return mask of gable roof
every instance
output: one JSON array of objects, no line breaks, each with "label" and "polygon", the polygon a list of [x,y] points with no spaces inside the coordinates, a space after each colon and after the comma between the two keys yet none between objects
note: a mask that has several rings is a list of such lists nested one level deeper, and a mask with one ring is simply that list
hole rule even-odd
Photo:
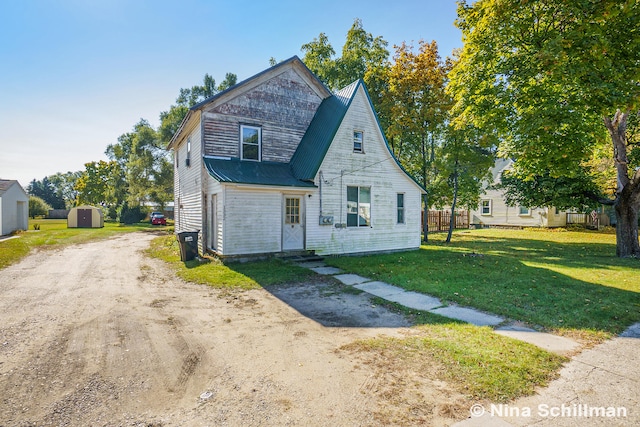
[{"label": "gable roof", "polygon": [[421,190],[426,193],[426,189],[412,176],[407,172],[394,155],[382,130],[379,120],[365,84],[361,78],[339,91],[329,98],[323,100],[312,121],[290,161],[291,167],[296,177],[303,180],[314,180],[316,175],[333,140],[359,88],[362,87],[385,145],[391,158],[406,176],[410,178]]},{"label": "gable roof", "polygon": [[242,184],[299,187],[315,187],[314,182],[305,181],[298,179],[293,173],[288,163],[268,162],[242,161],[236,158],[228,159],[205,156],[203,158],[204,164],[210,175],[220,182]]},{"label": "gable roof", "polygon": [[332,96],[323,100],[290,161],[292,171],[300,180],[314,180],[316,174],[353,99],[355,93],[361,81],[358,80]]},{"label": "gable roof", "polygon": [[27,194],[21,186],[17,180],[12,180],[0,179],[0,196],[6,192],[9,188],[15,184],[16,184],[25,195]]},{"label": "gable roof", "polygon": [[331,91],[322,82],[302,61],[297,55],[287,59],[228,88],[197,104],[190,108],[187,114],[182,121],[178,129],[167,146],[167,149],[171,149],[178,138],[195,112],[216,101],[231,95],[235,92],[241,93],[243,90],[249,88],[262,77],[271,74],[275,74],[282,69],[286,67],[294,67],[302,74],[315,92],[323,99],[332,96]]}]

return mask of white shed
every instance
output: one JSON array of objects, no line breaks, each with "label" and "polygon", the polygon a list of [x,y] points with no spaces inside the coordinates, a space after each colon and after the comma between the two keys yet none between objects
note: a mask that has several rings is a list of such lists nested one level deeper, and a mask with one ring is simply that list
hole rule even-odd
[{"label": "white shed", "polygon": [[6,180],[0,179],[0,235],[6,235],[18,230],[28,230],[28,219],[29,197],[17,180]]}]

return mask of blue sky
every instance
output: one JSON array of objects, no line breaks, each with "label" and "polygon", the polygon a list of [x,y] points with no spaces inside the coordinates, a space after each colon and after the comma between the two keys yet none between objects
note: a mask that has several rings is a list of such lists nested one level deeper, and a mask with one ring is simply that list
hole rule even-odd
[{"label": "blue sky", "polygon": [[301,57],[300,47],[324,32],[338,54],[355,17],[362,19],[365,30],[388,41],[390,51],[403,41],[436,40],[443,58],[462,45],[460,32],[454,25],[456,5],[454,0],[397,0],[393,1],[327,0],[320,2],[293,1],[205,0],[0,0],[0,179],[18,179],[24,187],[34,178],[39,180],[54,173],[83,170],[84,163],[105,159],[104,149],[143,117],[157,127],[159,113],[173,104],[181,88],[200,84],[206,72],[221,82],[227,72],[236,73],[240,81],[268,68],[271,56],[281,60],[297,55]]}]

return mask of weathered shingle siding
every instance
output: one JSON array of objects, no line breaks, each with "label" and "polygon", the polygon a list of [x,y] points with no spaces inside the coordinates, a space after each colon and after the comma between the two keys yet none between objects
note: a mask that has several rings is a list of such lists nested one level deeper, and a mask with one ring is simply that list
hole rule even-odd
[{"label": "weathered shingle siding", "polygon": [[239,132],[241,124],[262,126],[262,160],[269,161],[288,162],[292,156],[322,100],[293,69],[287,69],[282,73],[266,81],[254,88],[221,104],[206,108],[203,115],[205,132],[204,143],[206,155],[235,157],[239,157],[240,141]]},{"label": "weathered shingle siding", "polygon": [[[333,216],[335,223],[347,223],[346,190],[348,186],[371,187],[371,227],[359,227],[337,228],[333,225],[319,225],[320,203],[319,190],[307,202],[307,249],[311,249],[320,254],[357,253],[412,249],[420,247],[420,204],[421,192],[419,188],[398,166],[387,149],[366,95],[361,87],[355,97],[320,168],[322,173],[323,183],[316,176],[316,184],[322,185],[322,200],[323,214]],[[398,193],[403,193],[405,198],[405,224],[397,224],[397,213],[396,198]],[[353,152],[353,130],[364,131],[364,154]]]}]

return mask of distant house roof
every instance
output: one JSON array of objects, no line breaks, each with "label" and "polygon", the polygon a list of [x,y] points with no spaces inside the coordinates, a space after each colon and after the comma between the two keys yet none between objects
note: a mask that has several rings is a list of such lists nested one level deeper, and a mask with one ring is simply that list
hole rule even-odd
[{"label": "distant house roof", "polygon": [[298,179],[294,175],[290,166],[288,163],[244,161],[236,158],[230,159],[223,159],[207,156],[203,157],[205,166],[212,177],[221,182],[230,183],[259,185],[282,186],[305,187],[315,187],[314,182],[305,181]]}]

